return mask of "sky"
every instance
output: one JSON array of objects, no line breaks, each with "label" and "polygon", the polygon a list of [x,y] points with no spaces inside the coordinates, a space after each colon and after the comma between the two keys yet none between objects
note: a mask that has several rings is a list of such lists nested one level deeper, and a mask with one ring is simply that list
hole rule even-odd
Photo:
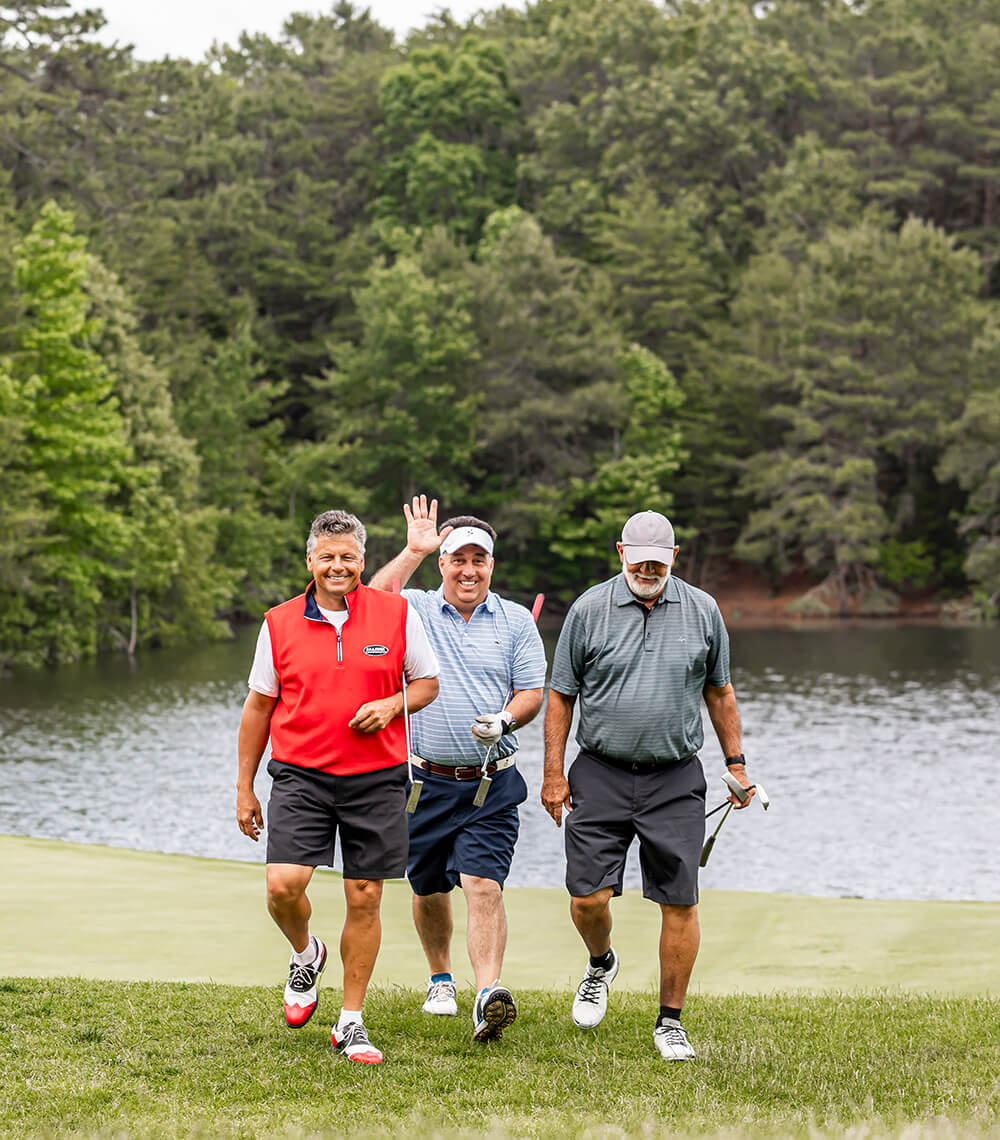
[{"label": "sky", "polygon": [[[157,59],[167,55],[201,59],[214,41],[235,42],[243,29],[275,36],[288,16],[294,12],[327,13],[334,7],[334,0],[170,0],[169,4],[151,0],[72,0],[72,9],[101,8],[108,23],[100,38],[106,43],[134,44],[138,59]],[[499,7],[499,0],[356,0],[356,7],[370,9],[378,23],[393,29],[401,39],[411,27],[423,25],[429,16],[447,6],[456,19],[464,20],[482,8]]]}]

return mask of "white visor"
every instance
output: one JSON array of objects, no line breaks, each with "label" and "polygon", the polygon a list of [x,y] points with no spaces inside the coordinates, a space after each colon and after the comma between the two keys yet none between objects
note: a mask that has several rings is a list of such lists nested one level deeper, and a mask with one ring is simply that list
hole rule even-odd
[{"label": "white visor", "polygon": [[493,541],[488,533],[480,528],[469,526],[454,528],[441,545],[441,552],[448,555],[466,545],[474,545],[482,548],[487,554],[492,555],[494,548]]}]

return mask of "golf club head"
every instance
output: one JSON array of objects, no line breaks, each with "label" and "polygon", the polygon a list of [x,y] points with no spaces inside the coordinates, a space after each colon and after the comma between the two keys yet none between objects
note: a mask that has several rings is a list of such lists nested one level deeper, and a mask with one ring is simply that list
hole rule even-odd
[{"label": "golf club head", "polygon": [[414,779],[412,783],[410,791],[405,808],[406,814],[412,814],[415,812],[423,785],[423,781]]},{"label": "golf club head", "polygon": [[770,801],[764,788],[760,783],[756,783],[755,786],[757,797],[765,811],[768,809]]},{"label": "golf club head", "polygon": [[721,777],[731,791],[737,798],[742,805],[748,801],[750,793],[736,778],[731,772],[727,771]]}]

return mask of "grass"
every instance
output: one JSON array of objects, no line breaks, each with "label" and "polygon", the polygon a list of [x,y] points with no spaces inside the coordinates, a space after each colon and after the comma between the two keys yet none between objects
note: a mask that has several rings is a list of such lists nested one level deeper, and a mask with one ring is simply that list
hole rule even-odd
[{"label": "grass", "polygon": [[381,1068],[354,1066],[328,1050],[328,1027],[340,995],[327,990],[314,1023],[295,1033],[281,1024],[278,988],[14,978],[0,981],[0,1135],[23,1137],[292,1137],[493,1135],[498,1137],[813,1136],[999,1136],[1000,1126],[1000,1000],[902,995],[703,997],[692,1000],[684,1018],[700,1056],[694,1063],[668,1065],[651,1050],[651,1002],[640,995],[614,992],[607,1019],[597,1031],[582,1034],[568,1023],[568,995],[522,992],[518,1020],[501,1043],[476,1047],[469,1041],[468,991],[458,1019],[432,1019],[419,1014],[421,992],[377,989],[366,1006],[366,1022],[388,1059]]},{"label": "grass", "polygon": [[[264,908],[262,866],[0,835],[0,913],[5,937],[0,938],[0,975],[105,977],[122,980],[193,981],[272,985],[281,981],[288,949]],[[864,990],[1000,996],[1000,902],[919,902],[817,898],[710,890],[703,893],[701,911],[703,938],[691,994],[854,992]],[[566,895],[560,890],[518,888],[506,891],[510,934],[503,979],[516,989],[573,989],[583,962],[581,943],[569,920]],[[614,943],[624,962],[616,987],[654,993],[658,910],[630,890],[614,903]],[[420,986],[427,976],[410,917],[410,892],[405,883],[388,883],[383,904],[383,942],[374,979],[376,986]],[[335,946],[344,915],[340,876],[320,872],[310,892],[314,907],[314,929]],[[456,902],[455,963],[458,981],[472,983],[464,953],[464,904]]]},{"label": "grass", "polygon": [[[615,944],[624,961],[605,1023],[588,1035],[572,1028],[567,1010],[584,957],[560,890],[508,890],[510,939],[503,977],[519,998],[519,1018],[499,1045],[472,1047],[462,905],[456,905],[455,955],[463,1008],[459,1019],[430,1019],[419,1013],[426,968],[413,932],[406,884],[386,884],[383,947],[365,1012],[373,1039],[387,1054],[382,1068],[355,1067],[328,1052],[328,1029],[340,1001],[336,964],[331,962],[320,1012],[306,1030],[290,1032],[280,1018],[280,994],[288,948],[265,914],[262,866],[0,836],[0,1136],[27,1140],[268,1137],[297,1140],[349,1137],[634,1138],[718,1136],[734,1140],[825,1136],[854,1140],[1000,1140],[1000,903],[904,903],[705,891],[702,904],[703,943],[684,1016],[699,1058],[688,1066],[662,1063],[651,1046],[658,911],[632,891],[615,902]],[[326,872],[313,884],[314,927],[335,945],[344,910],[339,876]]]}]

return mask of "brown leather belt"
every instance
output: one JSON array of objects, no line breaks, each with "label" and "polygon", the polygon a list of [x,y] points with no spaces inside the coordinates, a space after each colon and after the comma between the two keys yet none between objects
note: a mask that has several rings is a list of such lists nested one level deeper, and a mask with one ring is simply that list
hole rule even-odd
[{"label": "brown leather belt", "polygon": [[488,763],[485,767],[478,765],[462,765],[455,767],[430,761],[413,754],[411,760],[414,766],[434,774],[449,777],[461,781],[480,780],[484,775],[491,776],[498,771],[512,766],[515,762],[514,754],[496,761]]}]

